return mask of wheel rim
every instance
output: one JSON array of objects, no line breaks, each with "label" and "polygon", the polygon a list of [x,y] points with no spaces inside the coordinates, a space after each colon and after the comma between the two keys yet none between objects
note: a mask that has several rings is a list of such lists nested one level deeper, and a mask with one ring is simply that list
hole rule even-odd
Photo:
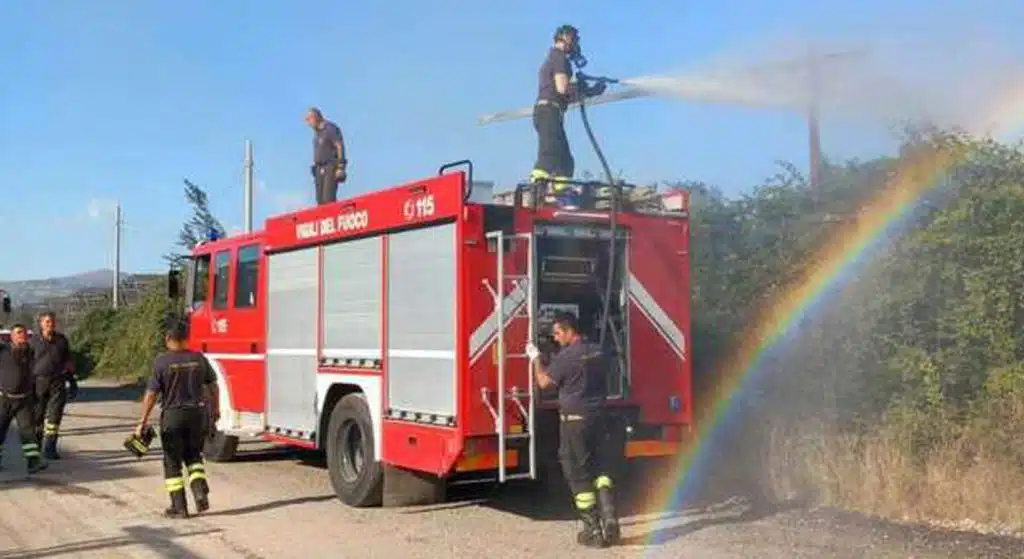
[{"label": "wheel rim", "polygon": [[363,436],[359,425],[354,421],[346,421],[342,428],[340,445],[342,462],[342,476],[346,482],[355,482],[361,474],[364,468]]}]

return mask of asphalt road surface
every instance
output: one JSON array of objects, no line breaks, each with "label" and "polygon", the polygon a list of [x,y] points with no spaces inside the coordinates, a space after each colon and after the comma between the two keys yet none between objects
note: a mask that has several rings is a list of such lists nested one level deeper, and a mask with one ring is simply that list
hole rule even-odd
[{"label": "asphalt road surface", "polygon": [[551,498],[528,487],[512,486],[500,490],[468,489],[455,490],[447,503],[427,507],[359,510],[348,508],[334,497],[323,463],[316,454],[291,452],[262,444],[243,446],[236,463],[209,465],[212,507],[206,514],[185,520],[164,519],[161,514],[168,502],[163,487],[158,447],[138,461],[120,447],[138,415],[137,392],[84,382],[78,400],[69,406],[61,443],[62,460],[28,479],[20,472],[24,465],[15,453],[5,451],[0,479],[0,558],[85,557],[170,557],[251,558],[322,557],[382,558],[581,557],[751,558],[780,559],[842,557],[871,558],[1024,557],[1024,543],[1016,540],[904,528],[830,511],[777,506],[752,509],[742,499],[724,500],[662,514],[630,510],[624,520],[624,545],[609,550],[578,549],[574,541],[577,526],[566,507],[568,498]]}]

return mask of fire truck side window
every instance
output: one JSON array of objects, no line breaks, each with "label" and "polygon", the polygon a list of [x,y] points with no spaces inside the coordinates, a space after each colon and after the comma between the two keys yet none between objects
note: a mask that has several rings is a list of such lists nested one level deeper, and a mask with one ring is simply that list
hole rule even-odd
[{"label": "fire truck side window", "polygon": [[208,255],[201,255],[195,259],[195,269],[193,283],[193,293],[191,305],[193,309],[199,309],[202,305],[206,303],[208,293],[210,256]]},{"label": "fire truck side window", "polygon": [[235,282],[235,308],[247,308],[255,306],[258,286],[258,276],[260,249],[258,243],[239,248],[237,257]]},{"label": "fire truck side window", "polygon": [[215,254],[215,270],[213,290],[214,297],[212,307],[215,309],[222,309],[228,306],[229,275],[231,260],[231,250],[225,250]]}]

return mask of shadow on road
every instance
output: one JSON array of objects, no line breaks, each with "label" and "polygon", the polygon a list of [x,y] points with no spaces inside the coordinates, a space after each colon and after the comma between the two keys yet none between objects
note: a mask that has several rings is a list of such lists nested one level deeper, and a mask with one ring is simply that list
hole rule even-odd
[{"label": "shadow on road", "polygon": [[26,550],[18,550],[7,552],[0,552],[0,559],[33,559],[63,555],[80,554],[91,552],[109,552],[119,548],[138,545],[143,545],[161,556],[174,557],[190,557],[195,555],[175,541],[182,538],[221,533],[220,529],[209,529],[197,531],[181,532],[168,528],[157,528],[138,525],[121,528],[127,535],[102,538]]},{"label": "shadow on road", "polygon": [[203,513],[201,517],[238,516],[262,512],[269,510],[290,506],[330,501],[339,499],[335,494],[319,496],[288,499],[275,501],[220,511]]},{"label": "shadow on road", "polygon": [[70,402],[71,404],[78,403],[113,402],[117,401],[124,402],[140,401],[144,391],[144,385],[140,383],[129,383],[118,385],[92,385],[85,383],[80,384],[78,393],[75,399]]}]

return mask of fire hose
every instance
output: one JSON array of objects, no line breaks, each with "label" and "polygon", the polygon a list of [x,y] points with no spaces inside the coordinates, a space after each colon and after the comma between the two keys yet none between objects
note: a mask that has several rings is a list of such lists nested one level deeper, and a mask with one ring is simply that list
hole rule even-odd
[{"label": "fire hose", "polygon": [[616,330],[612,333],[621,372],[625,370],[625,357],[622,353],[622,342],[619,338],[618,332],[611,323],[610,311],[615,273],[617,269],[617,216],[621,195],[619,186],[612,175],[609,164],[594,134],[587,115],[585,90],[589,88],[588,82],[607,85],[620,83],[616,79],[586,75],[581,68],[586,65],[586,59],[580,55],[572,59],[577,68],[576,77],[578,86],[582,90],[578,96],[580,113],[586,134],[599,160],[606,177],[607,184],[612,194],[609,207],[610,224],[610,238],[607,276],[602,303],[603,308],[600,322],[599,347],[604,348],[606,334],[610,328]]}]

